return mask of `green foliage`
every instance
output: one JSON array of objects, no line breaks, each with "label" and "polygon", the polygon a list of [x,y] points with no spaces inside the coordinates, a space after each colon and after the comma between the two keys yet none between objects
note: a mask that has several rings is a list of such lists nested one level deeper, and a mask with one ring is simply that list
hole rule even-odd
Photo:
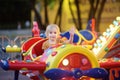
[{"label": "green foliage", "polygon": [[49,5],[50,9],[54,9],[53,8],[55,4],[55,0],[47,0],[47,4]]}]

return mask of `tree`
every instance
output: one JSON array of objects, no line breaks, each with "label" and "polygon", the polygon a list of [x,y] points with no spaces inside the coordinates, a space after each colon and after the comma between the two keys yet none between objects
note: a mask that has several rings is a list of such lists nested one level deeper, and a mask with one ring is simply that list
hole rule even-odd
[{"label": "tree", "polygon": [[46,27],[49,23],[48,16],[48,12],[47,7],[48,3],[47,0],[44,0],[44,4],[45,14],[45,25]]},{"label": "tree", "polygon": [[36,0],[30,0],[31,8],[31,10],[33,10],[35,14],[35,18],[38,23],[38,25],[40,29],[43,29],[43,26],[40,13],[36,10],[35,6],[36,2]]},{"label": "tree", "polygon": [[[56,24],[58,19],[59,19],[58,25],[61,26],[62,14],[62,10],[63,0],[60,0],[59,8],[58,9],[55,19],[54,23]],[[61,28],[60,29],[61,31]]]},{"label": "tree", "polygon": [[[102,0],[101,3],[100,2],[100,0],[95,0],[97,1],[93,0],[89,0],[90,5],[90,9],[89,14],[88,21],[93,18],[96,19],[96,26],[95,24],[96,28],[95,26],[96,31],[99,31],[99,26],[101,18],[101,15],[103,11],[106,0]],[[100,4],[100,6],[99,11],[98,9],[98,5]],[[98,14],[95,12],[98,10]],[[95,7],[94,5],[95,3]],[[96,18],[96,16],[97,16],[97,17]]]},{"label": "tree", "polygon": [[81,16],[80,17],[81,13],[79,8],[80,6],[79,5],[79,1],[78,0],[74,0],[74,3],[76,7],[77,11],[77,19],[75,18],[74,13],[72,9],[72,5],[70,0],[69,1],[69,7],[72,17],[74,23],[77,29],[80,30],[82,29]]},{"label": "tree", "polygon": [[[106,0],[100,0],[102,1],[98,0],[88,0],[90,4],[90,10],[88,16],[88,21],[92,19],[93,17],[96,21],[96,26],[98,26],[94,29],[97,31],[99,31],[99,26],[101,18],[102,11],[103,11]],[[72,9],[72,7],[71,0],[67,0],[69,1],[69,7],[72,17],[74,23],[77,29],[80,30],[82,29],[81,15],[80,4],[80,0],[74,0],[74,4],[76,7],[76,15],[75,13]],[[36,17],[37,21],[38,21],[40,26],[45,28],[49,23],[49,19],[48,12],[49,14],[47,7],[53,2],[58,1],[56,0],[39,0],[37,1],[42,1],[44,4],[44,9],[45,17],[44,15],[45,19],[45,23],[43,25],[40,14],[39,15],[35,9],[35,7],[31,8],[34,10]],[[59,8],[58,8],[54,23],[59,25],[60,27],[62,23],[61,24],[62,20],[62,10],[63,10],[62,8],[64,0],[59,0]],[[31,0],[31,1],[33,5],[31,6],[35,6],[35,1],[37,0]],[[98,10],[98,6],[100,5],[100,7]],[[77,15],[77,18],[74,16]],[[60,29],[61,31],[61,28]]]},{"label": "tree", "polygon": [[102,0],[100,4],[100,8],[98,12],[96,24],[97,28],[96,26],[96,31],[99,31],[99,25],[101,20],[101,16],[105,5],[106,0]]}]

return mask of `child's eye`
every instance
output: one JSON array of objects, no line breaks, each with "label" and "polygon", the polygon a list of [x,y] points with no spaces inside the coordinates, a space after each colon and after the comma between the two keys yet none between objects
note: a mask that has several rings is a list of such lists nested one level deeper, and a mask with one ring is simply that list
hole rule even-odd
[{"label": "child's eye", "polygon": [[56,32],[53,33],[56,34]]},{"label": "child's eye", "polygon": [[52,32],[49,33],[52,34]]}]

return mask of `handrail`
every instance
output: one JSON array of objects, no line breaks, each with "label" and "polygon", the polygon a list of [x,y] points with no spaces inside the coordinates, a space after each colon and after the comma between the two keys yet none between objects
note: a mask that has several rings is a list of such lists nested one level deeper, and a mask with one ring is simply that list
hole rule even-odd
[{"label": "handrail", "polygon": [[22,41],[27,39],[31,37],[30,35],[18,36],[17,36],[13,39],[12,40],[7,36],[2,35],[1,37],[0,35],[0,44],[3,46],[5,46],[6,40],[8,44],[9,45],[14,46],[12,45],[17,45],[21,46],[21,43]]},{"label": "handrail", "polygon": [[11,40],[6,36],[0,36],[1,41],[0,42],[3,47],[6,39],[7,40],[9,44]]}]

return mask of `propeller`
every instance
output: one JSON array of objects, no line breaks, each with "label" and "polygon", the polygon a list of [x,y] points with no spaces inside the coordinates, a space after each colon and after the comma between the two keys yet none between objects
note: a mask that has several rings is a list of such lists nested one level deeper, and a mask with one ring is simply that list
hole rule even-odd
[{"label": "propeller", "polygon": [[0,48],[5,54],[6,50],[2,45],[1,46],[0,44]]},{"label": "propeller", "polygon": [[75,68],[73,74],[74,72],[74,77],[78,79],[79,78],[83,76],[86,76],[94,78],[103,78],[107,77],[108,73],[105,69],[101,68],[94,68],[87,70],[85,70],[83,71],[77,68],[76,70]]},{"label": "propeller", "polygon": [[64,77],[70,77],[74,75],[73,72],[65,70],[63,70],[56,68],[52,68],[54,69],[51,69],[45,72],[44,74],[46,77],[47,78],[52,80],[56,80],[60,79]]},{"label": "propeller", "polygon": [[9,68],[9,64],[7,60],[0,60],[0,64],[1,68],[5,69],[3,70],[8,70]]},{"label": "propeller", "polygon": [[76,68],[72,71],[64,70],[56,68],[52,68],[54,69],[51,69],[45,72],[44,74],[46,77],[47,78],[53,80],[57,80],[61,79],[65,77],[75,77],[73,78],[78,79],[83,76],[86,76],[94,78],[103,78],[107,77],[108,73],[105,69],[101,68],[94,68],[87,70],[83,70]]},{"label": "propeller", "polygon": [[[10,68],[8,60],[0,60],[0,67],[4,69],[5,70],[9,70],[9,66]],[[18,80],[19,74],[19,70],[15,70],[14,73],[14,80]]]}]

